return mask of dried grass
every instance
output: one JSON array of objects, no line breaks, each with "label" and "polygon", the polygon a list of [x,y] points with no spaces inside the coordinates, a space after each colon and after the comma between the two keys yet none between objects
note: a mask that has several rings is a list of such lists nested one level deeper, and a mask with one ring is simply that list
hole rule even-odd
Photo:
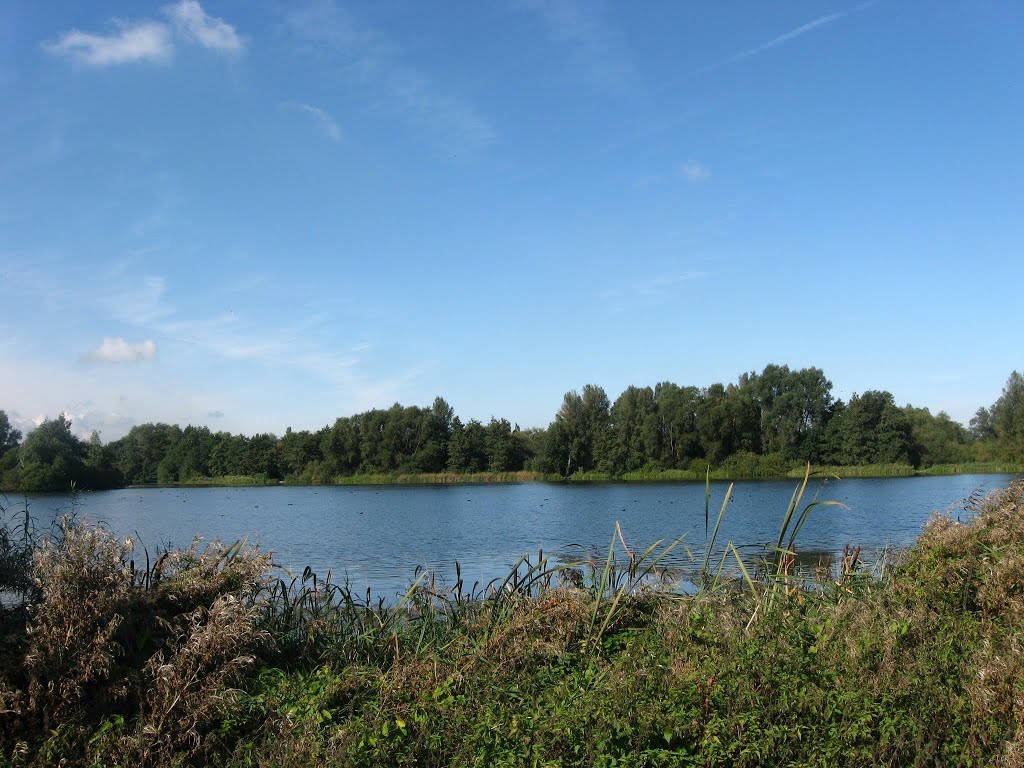
[{"label": "dried grass", "polygon": [[21,677],[25,693],[0,680],[0,715],[9,715],[12,734],[51,734],[39,750],[36,762],[76,764],[75,756],[90,753],[92,763],[106,764],[164,765],[201,752],[217,719],[232,703],[234,686],[269,638],[257,625],[258,616],[252,597],[263,582],[269,558],[239,544],[229,547],[216,543],[200,550],[199,543],[161,558],[151,571],[135,571],[131,541],[120,541],[104,529],[64,518],[56,535],[42,541],[34,556],[33,569],[39,599],[30,607]]}]

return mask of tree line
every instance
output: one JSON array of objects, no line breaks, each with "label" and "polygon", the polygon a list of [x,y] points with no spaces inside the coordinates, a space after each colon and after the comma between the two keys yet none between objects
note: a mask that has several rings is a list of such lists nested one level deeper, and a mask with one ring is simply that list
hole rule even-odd
[{"label": "tree line", "polygon": [[1024,377],[1014,371],[995,404],[979,409],[967,428],[944,413],[932,414],[926,407],[897,406],[891,393],[875,390],[853,395],[848,402],[832,398],[832,384],[819,368],[794,369],[772,364],[759,373],[743,373],[735,383],[696,387],[663,382],[653,387],[630,386],[612,403],[601,386],[591,385],[567,393],[547,429],[522,429],[505,419],[463,422],[441,396],[429,407],[395,405],[341,418],[317,431],[287,429],[281,437],[265,433],[250,436],[211,431],[208,427],[145,423],[134,427],[122,438],[104,445],[95,431],[88,441],[75,436],[65,415],[46,420],[23,438],[0,410],[0,488],[27,491],[114,487],[131,484],[169,484],[210,477],[245,476],[302,483],[328,483],[340,477],[370,474],[465,473],[531,471],[566,477],[591,471],[619,477],[627,473],[720,467],[739,475],[782,474],[795,463],[839,465],[900,464],[918,467],[965,462],[1024,459]]}]

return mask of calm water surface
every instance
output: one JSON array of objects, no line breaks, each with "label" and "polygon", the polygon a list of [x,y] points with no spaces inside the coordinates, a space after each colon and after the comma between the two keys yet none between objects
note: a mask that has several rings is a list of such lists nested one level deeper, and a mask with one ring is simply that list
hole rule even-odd
[{"label": "calm water surface", "polygon": [[[656,540],[682,537],[699,558],[704,542],[704,483],[665,484],[543,484],[355,487],[139,488],[81,494],[78,512],[92,521],[102,521],[119,536],[133,536],[153,552],[158,546],[187,544],[195,536],[232,541],[245,537],[273,553],[275,562],[299,574],[307,564],[322,575],[332,568],[337,581],[345,573],[356,588],[372,587],[375,594],[392,595],[409,587],[416,566],[423,566],[450,580],[458,559],[466,584],[505,576],[518,557],[539,550],[562,560],[578,552],[576,544],[604,556],[618,520],[630,546],[641,551]],[[796,542],[800,551],[841,552],[846,543],[862,546],[866,552],[911,545],[934,510],[968,518],[962,501],[979,489],[987,493],[1013,480],[1008,474],[938,477],[833,480],[809,487],[807,496],[842,502],[847,507],[818,507]],[[773,544],[796,481],[743,481],[736,484],[719,538],[745,545]],[[51,496],[29,499],[37,520],[67,506],[66,500]],[[712,526],[728,484],[712,484]],[[688,565],[682,548],[674,564]]]}]

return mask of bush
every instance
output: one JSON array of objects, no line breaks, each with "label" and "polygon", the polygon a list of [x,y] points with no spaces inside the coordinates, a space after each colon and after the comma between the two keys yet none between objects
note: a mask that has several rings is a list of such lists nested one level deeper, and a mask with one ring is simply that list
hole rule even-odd
[{"label": "bush", "polygon": [[37,749],[41,764],[75,759],[91,750],[95,762],[115,764],[163,765],[186,756],[200,755],[207,749],[218,717],[232,705],[231,689],[268,638],[257,626],[258,610],[252,599],[262,584],[269,560],[254,550],[214,543],[200,550],[198,544],[160,557],[151,570],[137,570],[131,557],[132,541],[119,541],[105,529],[64,519],[56,535],[45,539],[35,553],[32,571],[38,593],[29,610],[21,659],[5,659],[0,679],[0,696],[11,702],[0,709],[0,746],[10,755],[15,737]]}]

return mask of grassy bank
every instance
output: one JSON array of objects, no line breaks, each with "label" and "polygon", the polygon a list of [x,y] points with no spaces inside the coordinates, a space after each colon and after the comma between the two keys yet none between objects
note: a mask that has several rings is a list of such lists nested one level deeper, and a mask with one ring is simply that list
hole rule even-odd
[{"label": "grassy bank", "polygon": [[497,484],[550,481],[559,478],[539,472],[523,471],[507,472],[456,473],[452,472],[434,473],[396,473],[364,474],[349,476],[337,476],[331,483],[337,485],[416,485],[461,484]]},{"label": "grassy bank", "polygon": [[1024,465],[1019,463],[999,462],[986,462],[984,463],[967,463],[935,465],[919,470],[917,474],[926,475],[986,474],[986,473],[1019,475],[1024,474]]},{"label": "grassy bank", "polygon": [[175,483],[169,487],[245,487],[278,485],[279,481],[260,475],[222,475],[220,476],[192,478],[186,481]]},{"label": "grassy bank", "polygon": [[[973,474],[1002,474],[1019,475],[1024,474],[1024,465],[1000,462],[946,464],[917,469],[906,464],[883,464],[856,466],[815,466],[815,475],[843,478],[905,477]],[[705,471],[675,470],[662,471],[625,473],[621,478],[614,478],[606,474],[590,473],[569,478],[593,481],[617,479],[628,482],[641,482],[704,481]],[[801,478],[804,473],[804,466],[794,466],[783,471],[745,472],[725,468],[711,469],[709,478],[720,481],[731,480]]]},{"label": "grassy bank", "polygon": [[[705,563],[701,593],[687,598],[652,587],[658,556],[671,542],[643,553],[631,551],[618,530],[607,558],[567,570],[527,559],[492,589],[417,581],[398,604],[378,603],[308,573],[293,581],[276,578],[264,556],[238,546],[176,552],[151,562],[99,528],[68,523],[53,539],[38,543],[26,607],[4,609],[0,645],[0,765],[217,766],[503,766],[1022,765],[1024,751],[1024,483],[990,497],[969,526],[938,517],[899,563],[867,564],[849,550],[837,572],[810,587],[792,571],[793,555],[741,568],[728,547],[725,561]],[[785,549],[805,507],[797,503],[779,538]]]},{"label": "grassy bank", "polygon": [[[627,472],[621,475],[595,471],[575,473],[566,479],[558,475],[532,471],[461,473],[374,473],[335,477],[327,484],[348,486],[490,484],[541,482],[596,483],[605,482],[703,482],[709,476],[706,469],[681,470],[674,469]],[[815,469],[817,475],[846,478],[897,477],[969,474],[1024,474],[1024,466],[1011,463],[990,462],[984,463],[948,464],[919,469],[903,464],[886,464],[859,466],[822,466]],[[804,471],[803,465],[783,465],[774,462],[761,465],[755,463],[749,466],[712,468],[709,479],[720,481],[736,480],[802,478]],[[183,483],[177,483],[170,487],[220,487],[277,485],[278,481],[259,476],[236,475],[195,478]],[[286,479],[283,484],[306,484]]]}]

